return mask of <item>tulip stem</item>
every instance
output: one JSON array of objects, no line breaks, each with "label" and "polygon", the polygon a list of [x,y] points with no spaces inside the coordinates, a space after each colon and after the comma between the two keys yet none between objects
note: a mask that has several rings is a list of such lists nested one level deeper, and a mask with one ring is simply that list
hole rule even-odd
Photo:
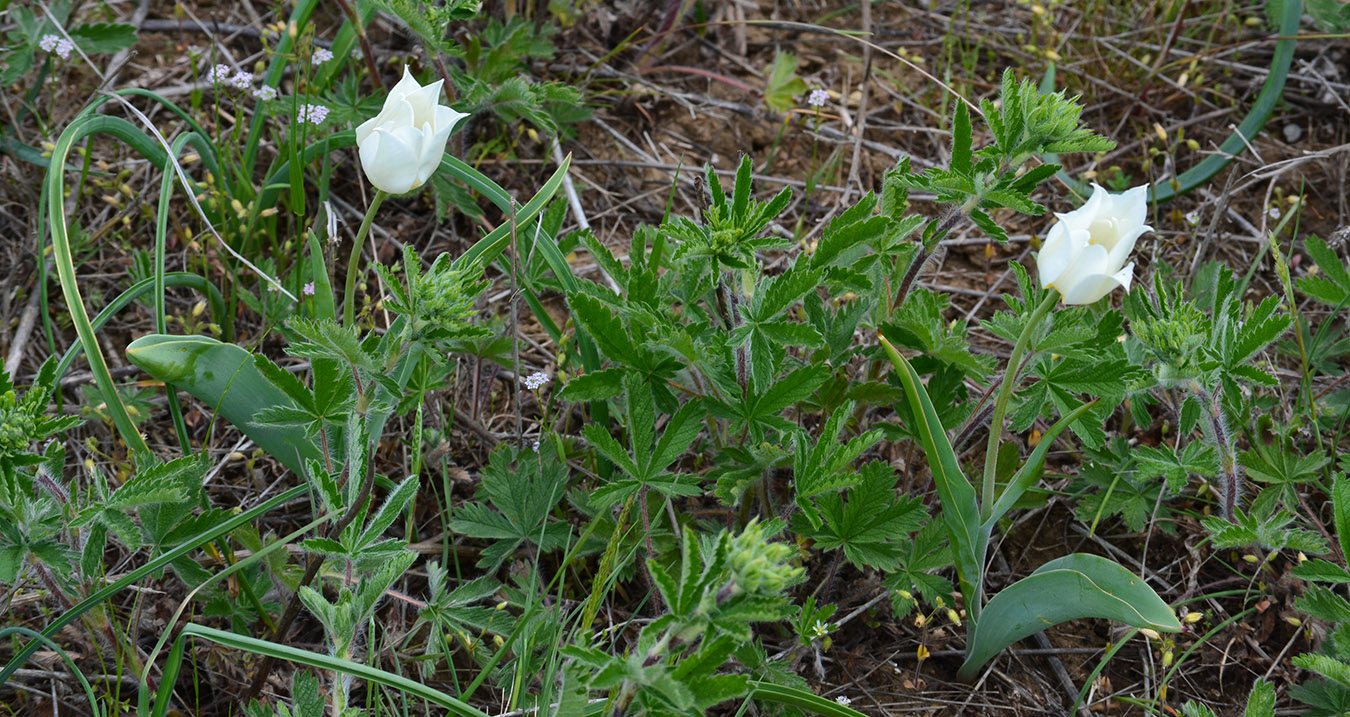
[{"label": "tulip stem", "polygon": [[383,201],[389,194],[383,190],[377,189],[360,226],[352,246],[348,264],[343,302],[343,327],[350,328],[354,323],[354,298],[362,251],[364,243],[371,226],[374,217]]},{"label": "tulip stem", "polygon": [[1019,371],[1033,332],[1046,315],[1060,300],[1059,292],[1052,288],[1029,317],[1017,340],[1007,365],[994,405],[990,423],[983,477],[981,509],[982,517],[987,517],[995,503],[995,486],[997,459],[1006,410],[1018,377]]}]

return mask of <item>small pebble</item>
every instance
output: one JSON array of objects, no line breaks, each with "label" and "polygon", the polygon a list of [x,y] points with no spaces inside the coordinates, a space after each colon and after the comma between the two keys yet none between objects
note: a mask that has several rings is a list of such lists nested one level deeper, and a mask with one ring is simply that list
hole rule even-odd
[{"label": "small pebble", "polygon": [[1304,136],[1304,131],[1302,127],[1295,123],[1288,123],[1283,126],[1282,131],[1286,142],[1291,144],[1300,140]]}]

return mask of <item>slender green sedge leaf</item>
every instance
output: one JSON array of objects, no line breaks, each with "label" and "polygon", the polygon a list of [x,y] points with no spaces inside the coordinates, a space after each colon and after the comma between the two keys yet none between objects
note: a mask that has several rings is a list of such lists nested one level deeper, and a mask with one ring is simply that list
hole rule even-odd
[{"label": "slender green sedge leaf", "polygon": [[938,417],[935,409],[917,373],[884,337],[879,334],[878,338],[896,369],[910,402],[912,413],[917,424],[914,428],[928,459],[934,482],[940,498],[943,517],[951,538],[960,586],[968,606],[978,606],[982,598],[979,594],[987,537],[981,526],[975,490],[960,468],[959,462]]},{"label": "slender green sedge leaf", "polygon": [[[176,641],[175,651],[181,660],[182,653],[177,650],[177,643],[192,637],[205,639],[223,646],[305,665],[374,682],[400,691],[408,695],[420,698],[461,715],[472,717],[488,717],[485,713],[456,698],[405,677],[356,662],[257,639],[195,624],[186,625]],[[169,670],[166,666],[166,677]]]},{"label": "slender green sedge leaf", "polygon": [[301,474],[306,459],[322,460],[322,454],[314,440],[297,427],[256,426],[252,418],[263,408],[291,403],[285,394],[268,381],[255,367],[252,354],[240,347],[203,336],[175,336],[152,334],[133,341],[126,349],[127,359],[157,379],[178,386],[210,406],[263,449],[296,474]]},{"label": "slender green sedge leaf", "polygon": [[1028,576],[999,592],[985,605],[978,622],[971,632],[965,660],[958,674],[961,679],[970,680],[986,662],[1012,643],[1065,621],[1082,618],[1107,618],[1136,627],[1169,632],[1179,632],[1182,626],[1169,606],[1142,579],[1111,560],[1090,554],[1073,554],[1049,562]]},{"label": "slender green sedge leaf", "polygon": [[[280,539],[272,540],[261,550],[211,575],[187,594],[162,630],[160,638],[145,660],[145,668],[140,678],[140,692],[138,698],[138,714],[147,715],[148,703],[151,692],[149,685],[149,675],[158,656],[171,636],[175,626],[197,593],[212,584],[217,583],[292,543],[318,526],[333,518],[333,513],[326,513]],[[176,641],[169,656],[166,669],[161,673],[161,688],[157,692],[155,706],[152,714],[165,715],[181,662],[182,648],[186,641]]]},{"label": "slender green sedge leaf", "polygon": [[24,635],[33,639],[33,645],[45,645],[59,656],[67,665],[71,672],[80,683],[91,706],[97,709],[98,702],[90,685],[75,662],[62,647],[47,636],[32,629],[19,626],[0,629],[0,640],[4,640],[8,636],[14,634]]},{"label": "slender green sedge leaf", "polygon": [[862,713],[837,702],[798,688],[764,682],[750,681],[748,697],[755,700],[794,707],[827,717],[861,717]]},{"label": "slender green sedge leaf", "polygon": [[[212,529],[204,532],[176,547],[161,554],[147,563],[92,594],[58,617],[41,631],[43,636],[50,637],[120,591],[204,545],[267,513],[276,508],[304,495],[308,488],[302,485],[291,488],[259,505],[230,518]],[[18,651],[0,673],[0,684],[6,682],[37,650],[42,643],[34,640]]]},{"label": "slender green sedge leaf", "polygon": [[1087,413],[1098,401],[1094,400],[1086,403],[1061,418],[1042,437],[1039,443],[1025,462],[1012,478],[993,506],[990,516],[985,522],[984,527],[987,534],[991,533],[994,526],[1013,506],[1031,486],[1039,476],[1047,453],[1056,438],[1070,425]]}]

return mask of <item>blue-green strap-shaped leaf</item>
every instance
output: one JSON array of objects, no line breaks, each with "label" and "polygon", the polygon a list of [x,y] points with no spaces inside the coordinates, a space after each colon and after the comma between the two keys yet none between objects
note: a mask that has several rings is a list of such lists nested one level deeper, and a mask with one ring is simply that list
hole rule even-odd
[{"label": "blue-green strap-shaped leaf", "polygon": [[976,606],[980,603],[979,587],[988,535],[982,528],[975,491],[961,469],[957,458],[930,398],[914,369],[883,336],[877,335],[896,369],[910,402],[915,422],[914,431],[919,437],[930,467],[942,506],[942,514],[951,539],[961,590],[968,606]]},{"label": "blue-green strap-shaped leaf", "polygon": [[126,349],[127,359],[156,379],[176,385],[209,406],[291,471],[301,475],[305,459],[321,459],[322,455],[313,438],[297,427],[258,426],[253,423],[254,416],[264,408],[292,403],[285,393],[268,381],[256,367],[251,353],[240,347],[203,336],[176,336],[152,334],[133,341]]},{"label": "blue-green strap-shaped leaf", "polygon": [[1136,627],[1171,632],[1179,631],[1182,627],[1171,609],[1142,579],[1111,560],[1091,554],[1073,554],[1047,563],[1027,577],[1004,589],[988,602],[970,635],[966,659],[958,674],[961,679],[970,680],[986,662],[1012,643],[1065,621],[1087,617],[1111,619]]}]

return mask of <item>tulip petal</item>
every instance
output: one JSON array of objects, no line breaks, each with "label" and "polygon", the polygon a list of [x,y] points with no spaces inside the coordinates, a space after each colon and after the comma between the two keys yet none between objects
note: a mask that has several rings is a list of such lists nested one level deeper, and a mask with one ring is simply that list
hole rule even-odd
[{"label": "tulip petal", "polygon": [[391,90],[385,104],[386,108],[392,102],[402,101],[410,94],[418,90],[422,87],[412,75],[406,64],[403,69],[403,74],[400,80]]},{"label": "tulip petal", "polygon": [[1063,292],[1063,302],[1068,305],[1084,305],[1094,303],[1102,298],[1118,287],[1123,288],[1128,293],[1132,282],[1133,263],[1131,263],[1114,275],[1108,274],[1090,274],[1082,276],[1076,283]]},{"label": "tulip petal", "polygon": [[1049,231],[1045,242],[1036,257],[1042,288],[1046,288],[1052,283],[1056,281],[1072,261],[1080,245],[1087,242],[1086,231],[1078,231],[1079,236],[1075,237],[1065,222],[1059,221]]},{"label": "tulip petal", "polygon": [[434,131],[439,134],[441,131],[451,132],[457,125],[461,121],[470,115],[459,112],[450,107],[438,105],[435,110]]},{"label": "tulip petal", "polygon": [[1136,226],[1131,224],[1118,239],[1116,243],[1109,251],[1108,265],[1112,267],[1122,266],[1133,251],[1138,239],[1145,233],[1153,231],[1151,226],[1141,224]]},{"label": "tulip petal", "polygon": [[1143,224],[1147,219],[1147,185],[1142,185],[1115,196],[1114,214],[1121,220],[1124,226],[1130,227]]},{"label": "tulip petal", "polygon": [[443,80],[438,80],[408,94],[405,99],[411,106],[413,110],[413,125],[420,128],[424,125],[434,122],[442,88]]},{"label": "tulip petal", "polygon": [[417,154],[418,147],[409,144],[395,132],[383,127],[376,127],[367,139],[359,147],[359,156],[366,177],[376,188],[394,194],[403,194],[414,188],[416,181],[416,169],[419,158]]},{"label": "tulip petal", "polygon": [[1088,230],[1092,224],[1102,213],[1104,206],[1110,202],[1109,192],[1093,183],[1093,192],[1082,206],[1075,210],[1065,213],[1056,215],[1061,221],[1067,224],[1070,229]]}]

